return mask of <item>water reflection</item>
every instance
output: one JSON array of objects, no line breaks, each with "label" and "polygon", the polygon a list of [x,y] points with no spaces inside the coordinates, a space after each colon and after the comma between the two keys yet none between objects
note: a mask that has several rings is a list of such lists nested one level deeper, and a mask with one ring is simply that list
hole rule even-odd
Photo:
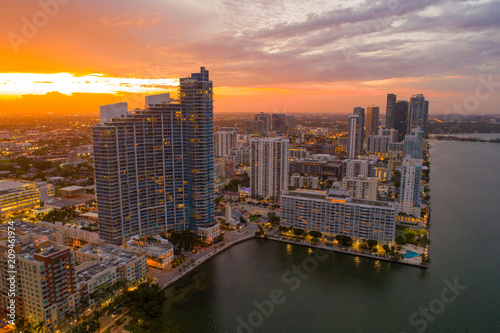
[{"label": "water reflection", "polygon": [[287,243],[286,248],[287,259],[290,264],[293,264],[293,248],[292,244],[288,244]]},{"label": "water reflection", "polygon": [[354,259],[355,264],[356,268],[360,268],[360,264],[361,260],[360,257],[356,256]]}]

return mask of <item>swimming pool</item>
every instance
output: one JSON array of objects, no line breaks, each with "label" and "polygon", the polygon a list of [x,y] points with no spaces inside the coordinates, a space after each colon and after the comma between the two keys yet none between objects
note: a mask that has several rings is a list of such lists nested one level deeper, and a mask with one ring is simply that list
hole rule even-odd
[{"label": "swimming pool", "polygon": [[409,259],[407,258],[412,258],[420,256],[421,255],[412,251],[407,251],[406,254],[401,255],[404,256],[402,257]]}]

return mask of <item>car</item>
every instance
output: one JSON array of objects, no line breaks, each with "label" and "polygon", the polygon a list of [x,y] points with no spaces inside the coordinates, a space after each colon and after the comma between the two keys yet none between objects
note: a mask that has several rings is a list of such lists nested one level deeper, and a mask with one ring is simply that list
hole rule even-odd
[{"label": "car", "polygon": [[114,318],[118,315],[116,313],[112,313],[111,316],[111,318]]}]

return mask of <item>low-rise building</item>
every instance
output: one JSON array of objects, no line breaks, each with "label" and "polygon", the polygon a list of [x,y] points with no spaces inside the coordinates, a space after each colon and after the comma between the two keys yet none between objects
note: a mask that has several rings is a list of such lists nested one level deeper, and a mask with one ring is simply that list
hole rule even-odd
[{"label": "low-rise building", "polygon": [[371,169],[371,177],[373,177],[377,178],[379,182],[388,182],[390,179],[390,172],[388,166],[384,164],[374,164]]},{"label": "low-rise building", "polygon": [[138,236],[133,236],[126,244],[127,249],[129,249],[139,253],[145,251],[147,259],[148,266],[162,270],[170,266],[171,262],[174,258],[174,252],[173,245],[169,243],[169,241],[159,236],[153,236],[153,240],[141,238]]},{"label": "low-rise building", "polygon": [[76,196],[80,194],[84,193],[84,187],[80,186],[67,186],[69,187],[60,188],[59,190],[59,194],[60,192],[61,196],[70,197]]},{"label": "low-rise building", "polygon": [[78,291],[80,292],[80,299],[89,299],[89,306],[92,307],[96,305],[95,303],[97,300],[88,296],[96,292],[103,287],[115,283],[118,279],[118,274],[115,265],[111,262],[103,262],[89,261],[76,266],[76,270]]},{"label": "low-rise building", "polygon": [[67,246],[68,242],[67,239],[67,235],[62,231],[51,228],[47,228],[39,223],[35,223],[24,221],[20,219],[15,219],[9,224],[0,224],[0,238],[7,237],[8,233],[9,227],[12,227],[18,235],[33,235],[41,238],[45,237],[49,240],[57,243],[63,246]]},{"label": "low-rise building", "polygon": [[146,257],[146,253],[139,253],[113,245],[107,244],[102,241],[100,242],[87,244],[75,252],[77,261],[80,263],[84,263],[90,261],[95,261],[110,262],[115,265],[118,279],[126,279],[129,286],[135,285],[145,280],[148,272]]},{"label": "low-rise building", "polygon": [[43,183],[37,183],[25,181],[7,180],[0,180],[0,214],[4,215],[8,215],[15,212],[30,208],[35,208],[40,207],[41,203],[48,200],[54,196],[54,190],[51,184]]},{"label": "low-rise building", "polygon": [[57,230],[62,232],[66,234],[67,244],[64,245],[75,247],[80,247],[88,243],[95,242],[99,242],[99,237],[98,233],[94,231],[85,230],[81,225],[64,224],[61,222],[57,222],[53,223],[49,222],[40,222],[39,225],[45,228],[53,230]]},{"label": "low-rise building", "polygon": [[249,188],[242,187],[239,185],[238,184],[239,188],[238,186],[239,191],[239,195],[242,200],[247,200],[251,195],[251,189]]},{"label": "low-rise building", "polygon": [[219,236],[220,234],[220,223],[216,223],[210,226],[202,227],[198,227],[198,235],[202,237],[206,237],[207,242],[213,242],[213,239]]}]

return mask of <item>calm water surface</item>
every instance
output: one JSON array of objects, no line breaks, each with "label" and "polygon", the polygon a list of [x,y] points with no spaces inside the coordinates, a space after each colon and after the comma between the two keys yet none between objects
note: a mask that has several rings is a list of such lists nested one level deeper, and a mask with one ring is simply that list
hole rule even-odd
[{"label": "calm water surface", "polygon": [[[181,325],[184,332],[445,332],[500,332],[500,144],[431,141],[431,188],[432,206],[431,229],[431,268],[426,270],[329,252],[327,260],[317,261],[309,248],[268,241],[251,240],[236,246],[208,261],[183,279],[165,290],[169,300],[163,305],[166,315]],[[273,311],[265,307],[268,317],[257,313],[257,305],[270,298],[273,292],[280,293]],[[446,280],[453,284],[455,279],[465,290],[457,291],[458,296],[448,291],[443,292],[447,303],[442,300],[442,292],[447,287]],[[294,274],[293,266],[309,265],[310,273]]]}]

